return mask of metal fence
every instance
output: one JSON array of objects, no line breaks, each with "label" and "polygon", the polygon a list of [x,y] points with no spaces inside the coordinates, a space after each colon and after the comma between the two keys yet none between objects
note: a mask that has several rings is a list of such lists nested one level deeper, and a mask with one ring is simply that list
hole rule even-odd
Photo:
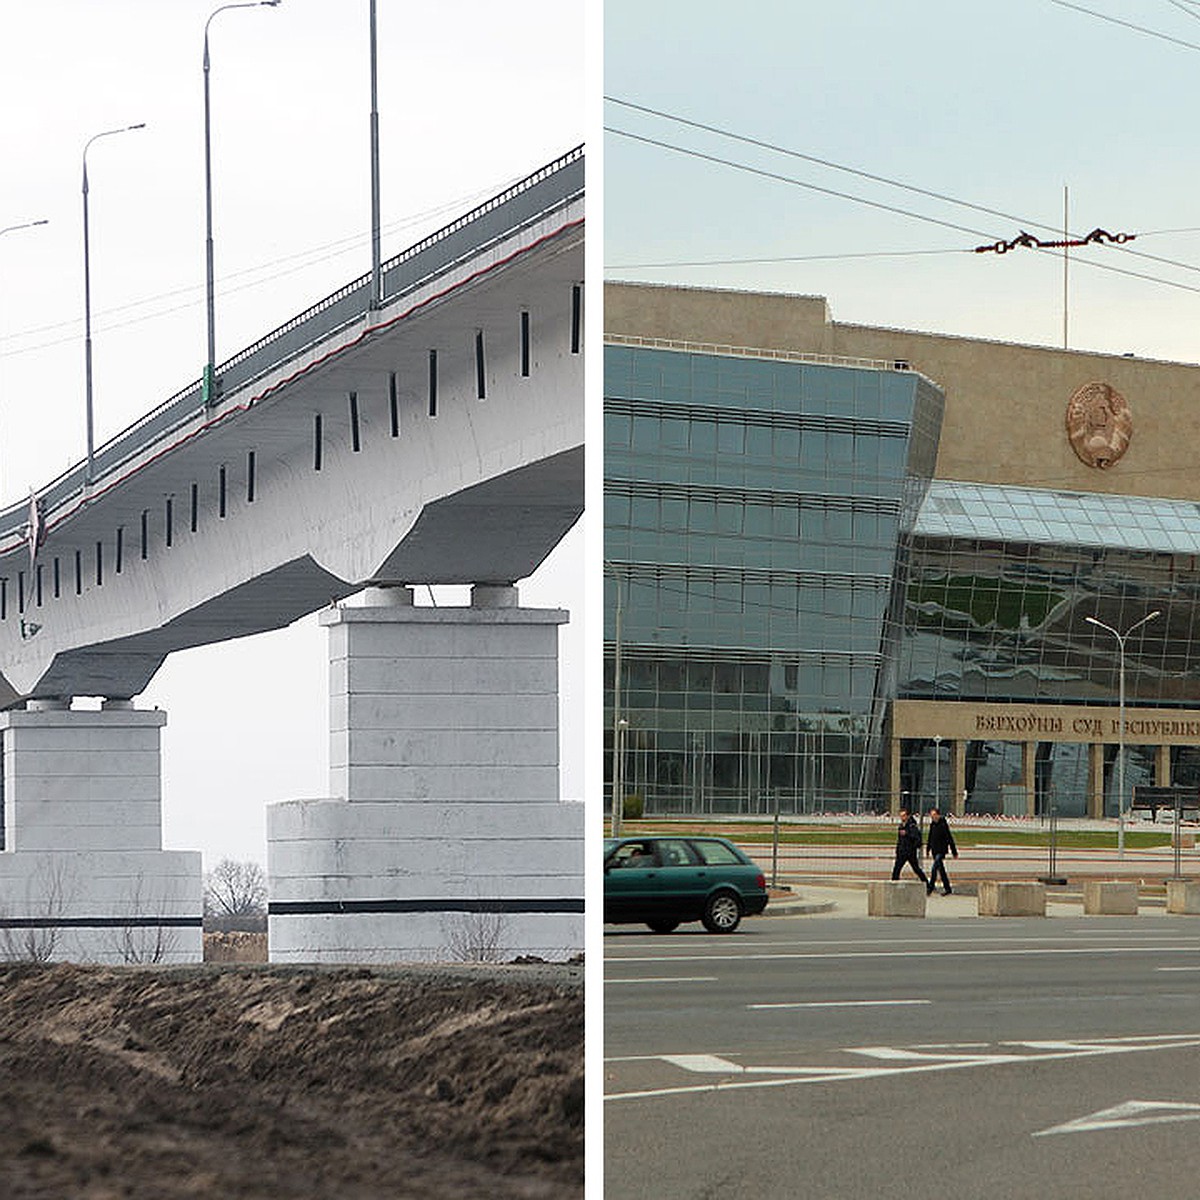
[{"label": "metal fence", "polygon": [[[1200,853],[1196,848],[1200,823],[1133,814],[1126,820],[1127,847],[1119,855],[1117,819],[1062,819],[1051,813],[1045,817],[951,816],[950,827],[958,836],[960,856],[946,863],[954,885],[969,889],[981,879],[1066,879],[1068,883],[1089,878],[1126,878],[1157,884],[1174,877],[1200,877]],[[818,816],[725,814],[709,811],[626,816],[622,833],[710,832],[728,838],[752,856],[777,884],[802,888],[804,884],[828,881],[859,882],[890,877],[894,861],[896,818],[874,813],[828,813]],[[929,822],[916,811],[924,841]],[[1151,840],[1129,837],[1133,834],[1154,834]],[[915,878],[906,866],[902,877]]]}]

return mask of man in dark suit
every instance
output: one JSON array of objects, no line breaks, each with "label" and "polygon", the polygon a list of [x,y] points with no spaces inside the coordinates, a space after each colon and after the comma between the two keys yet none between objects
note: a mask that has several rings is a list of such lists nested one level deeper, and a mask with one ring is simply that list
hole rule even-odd
[{"label": "man in dark suit", "polygon": [[899,813],[900,821],[898,832],[894,863],[891,877],[893,881],[899,879],[902,867],[908,863],[921,881],[925,883],[928,891],[931,885],[920,865],[919,858],[921,847],[921,834],[916,822],[907,808],[902,808]]},{"label": "man in dark suit", "polygon": [[948,852],[957,859],[958,853],[954,838],[947,821],[937,808],[930,809],[930,823],[927,836],[926,850],[933,860],[927,887],[927,894],[932,894],[939,874],[941,875],[944,895],[951,894],[952,888],[944,864],[944,860]]}]

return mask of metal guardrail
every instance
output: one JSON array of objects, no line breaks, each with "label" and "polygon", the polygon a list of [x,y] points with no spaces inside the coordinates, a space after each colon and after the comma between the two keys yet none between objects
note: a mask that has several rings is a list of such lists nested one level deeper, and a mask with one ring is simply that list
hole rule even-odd
[{"label": "metal guardrail", "polygon": [[[584,149],[581,144],[382,264],[382,301],[388,303],[452,269],[456,265],[576,199],[584,190]],[[215,372],[225,395],[248,385],[369,312],[371,274],[354,279],[219,365]],[[201,381],[196,380],[96,449],[93,456],[96,481],[204,410]],[[37,494],[46,514],[84,490],[86,465],[82,462],[68,469]],[[0,513],[0,540],[20,533],[28,521],[28,501],[19,501]]]}]

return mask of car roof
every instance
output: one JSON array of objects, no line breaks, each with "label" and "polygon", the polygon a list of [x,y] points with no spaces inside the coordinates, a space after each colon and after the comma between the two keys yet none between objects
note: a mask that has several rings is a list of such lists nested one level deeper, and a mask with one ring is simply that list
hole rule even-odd
[{"label": "car roof", "polygon": [[660,832],[634,835],[626,835],[619,838],[605,838],[603,845],[605,853],[620,845],[632,842],[639,842],[665,840],[685,840],[695,842],[718,842],[736,848],[735,844],[725,838],[716,835],[681,833],[658,831]]}]

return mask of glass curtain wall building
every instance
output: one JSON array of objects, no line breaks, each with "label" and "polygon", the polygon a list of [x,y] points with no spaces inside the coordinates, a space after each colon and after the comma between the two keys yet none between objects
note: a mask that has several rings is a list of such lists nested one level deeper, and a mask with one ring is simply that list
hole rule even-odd
[{"label": "glass curtain wall building", "polygon": [[608,730],[623,721],[625,794],[641,795],[648,811],[802,811],[880,804],[884,705],[897,639],[895,582],[903,547],[932,469],[942,410],[942,395],[927,379],[901,367],[813,362],[794,357],[610,344],[605,353],[605,555]]},{"label": "glass curtain wall building", "polygon": [[1111,816],[1129,805],[1138,784],[1186,787],[1200,800],[1200,489],[1185,428],[1200,408],[1200,367],[834,323],[822,298],[616,284],[606,288],[605,419],[605,717],[609,792],[618,742],[622,795],[641,798],[647,814],[884,811],[901,806],[1011,815]]}]

